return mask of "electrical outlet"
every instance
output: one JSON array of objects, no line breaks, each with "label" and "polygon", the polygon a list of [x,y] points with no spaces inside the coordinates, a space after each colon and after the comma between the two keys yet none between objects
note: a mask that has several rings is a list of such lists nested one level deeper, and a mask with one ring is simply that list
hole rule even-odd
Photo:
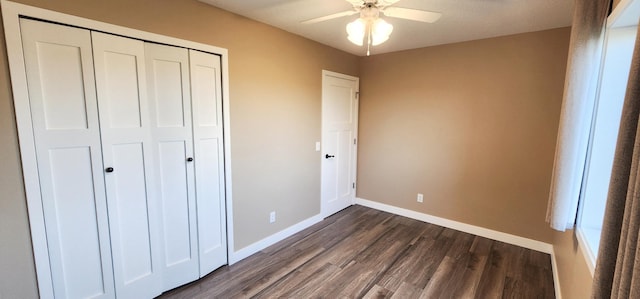
[{"label": "electrical outlet", "polygon": [[418,195],[417,193],[417,202],[422,203],[423,201],[423,194],[419,193]]},{"label": "electrical outlet", "polygon": [[272,223],[276,222],[276,212],[274,211],[273,210],[270,214],[269,220],[271,224]]}]

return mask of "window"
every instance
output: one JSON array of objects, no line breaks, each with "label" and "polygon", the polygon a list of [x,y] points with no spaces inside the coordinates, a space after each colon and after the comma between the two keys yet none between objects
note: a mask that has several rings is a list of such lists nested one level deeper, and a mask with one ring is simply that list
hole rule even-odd
[{"label": "window", "polygon": [[599,242],[612,168],[621,114],[635,41],[640,13],[640,0],[622,0],[608,19],[605,37],[603,63],[598,84],[598,94],[592,123],[589,150],[586,163],[586,169],[582,187],[580,210],[578,221],[577,236],[591,271],[593,275],[598,250]]}]

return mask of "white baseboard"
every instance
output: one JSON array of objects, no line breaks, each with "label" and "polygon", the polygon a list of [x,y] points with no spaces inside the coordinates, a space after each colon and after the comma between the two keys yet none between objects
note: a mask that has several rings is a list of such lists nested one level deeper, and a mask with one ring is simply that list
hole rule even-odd
[{"label": "white baseboard", "polygon": [[554,284],[555,298],[558,299],[562,299],[561,288],[560,284],[559,277],[557,262],[556,258],[555,249],[552,249],[551,255],[551,259],[553,276]]},{"label": "white baseboard", "polygon": [[549,254],[553,253],[553,246],[547,243],[518,236],[497,231],[481,227],[463,223],[431,215],[410,210],[376,202],[360,198],[356,198],[356,204],[402,216],[441,226],[479,236],[498,241],[526,248]]},{"label": "white baseboard", "polygon": [[272,245],[289,237],[294,234],[299,232],[323,220],[322,216],[318,214],[302,221],[263,239],[229,254],[229,265],[234,264]]}]

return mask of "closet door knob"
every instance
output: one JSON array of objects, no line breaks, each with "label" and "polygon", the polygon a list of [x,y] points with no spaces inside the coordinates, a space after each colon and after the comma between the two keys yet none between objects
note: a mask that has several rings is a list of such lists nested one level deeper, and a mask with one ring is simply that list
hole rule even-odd
[{"label": "closet door knob", "polygon": [[185,160],[187,160],[187,162],[191,162],[195,159],[191,158],[193,157],[189,157]]},{"label": "closet door knob", "polygon": [[327,159],[334,158],[335,156],[336,155],[332,155],[326,154],[325,157]]},{"label": "closet door knob", "polygon": [[108,167],[104,170],[108,173],[112,173],[114,170],[114,168],[112,167]]}]

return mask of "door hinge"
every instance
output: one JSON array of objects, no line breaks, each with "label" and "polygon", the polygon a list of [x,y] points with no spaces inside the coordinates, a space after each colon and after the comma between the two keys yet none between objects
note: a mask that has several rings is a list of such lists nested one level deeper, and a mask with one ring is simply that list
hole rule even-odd
[{"label": "door hinge", "polygon": [[352,188],[355,189],[356,185],[355,187],[355,182],[352,183]]},{"label": "door hinge", "polygon": [[355,92],[355,95],[356,99],[359,99],[359,92]]},{"label": "door hinge", "polygon": [[356,139],[354,137],[354,145],[358,144],[357,143]]}]

